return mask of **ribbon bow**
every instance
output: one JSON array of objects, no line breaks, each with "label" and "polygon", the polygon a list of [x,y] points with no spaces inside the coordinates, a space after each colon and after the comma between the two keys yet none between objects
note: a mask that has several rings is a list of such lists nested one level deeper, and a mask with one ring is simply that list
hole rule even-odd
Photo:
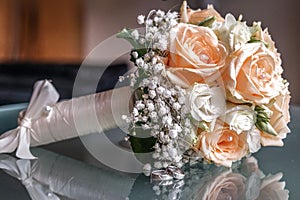
[{"label": "ribbon bow", "polygon": [[32,122],[37,120],[47,111],[57,102],[59,98],[59,94],[51,83],[47,80],[43,80],[35,83],[34,90],[27,109],[23,114],[22,118],[19,121],[19,126],[15,129],[8,131],[0,136],[0,153],[11,153],[17,149],[16,154],[17,158],[28,159],[35,159],[36,157],[32,155],[29,149],[30,143],[31,134],[34,134],[34,130],[31,128]]},{"label": "ribbon bow", "polygon": [[50,191],[48,187],[40,183],[35,179],[34,180],[33,175],[34,173],[37,169],[36,165],[31,166],[30,160],[22,160],[24,159],[17,160],[16,158],[6,155],[0,155],[0,169],[2,169],[7,173],[12,176],[20,180],[27,190],[30,196],[33,200],[49,199],[50,200],[59,200],[60,198],[55,194],[51,191]]}]

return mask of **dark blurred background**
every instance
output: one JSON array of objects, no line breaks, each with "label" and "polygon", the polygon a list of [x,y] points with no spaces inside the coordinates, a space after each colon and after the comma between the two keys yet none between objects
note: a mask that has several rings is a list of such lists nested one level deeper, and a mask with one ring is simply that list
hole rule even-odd
[{"label": "dark blurred background", "polygon": [[[101,0],[0,0],[0,105],[28,101],[31,93],[33,84],[36,80],[45,78],[52,79],[63,99],[71,98],[74,81],[80,66],[85,57],[102,41],[118,32],[124,27],[137,28],[136,17],[140,14],[146,15],[150,10],[159,8],[163,10],[179,10],[182,0],[111,0],[107,1]],[[298,53],[300,28],[298,19],[299,1],[295,0],[253,0],[249,1],[241,0],[190,0],[189,3],[192,8],[205,8],[208,3],[213,4],[218,11],[223,15],[229,12],[237,17],[242,14],[244,19],[250,24],[254,21],[262,21],[263,27],[268,27],[281,53],[285,70],[284,76],[290,81],[290,87],[292,94],[292,103],[300,104],[300,94],[297,90],[300,83],[297,58]],[[114,62],[107,70],[105,64],[105,58],[85,68],[86,72],[80,78],[88,80],[82,88],[89,88],[89,82],[99,81],[93,71],[105,71],[98,84],[97,91],[101,91],[112,88],[120,75],[124,73],[129,66],[128,57],[124,56]]]}]

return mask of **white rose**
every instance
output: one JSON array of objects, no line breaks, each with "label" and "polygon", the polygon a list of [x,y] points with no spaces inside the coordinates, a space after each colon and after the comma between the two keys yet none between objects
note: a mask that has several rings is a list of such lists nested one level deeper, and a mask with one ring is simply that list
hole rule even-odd
[{"label": "white rose", "polygon": [[195,120],[200,121],[210,122],[217,118],[219,116],[224,113],[224,109],[226,104],[225,102],[225,98],[224,91],[219,87],[214,87],[210,88],[207,84],[200,84],[196,83],[189,89],[188,94],[186,101],[187,100],[186,104],[188,109],[192,116]]},{"label": "white rose", "polygon": [[260,144],[261,139],[260,132],[257,128],[254,128],[254,129],[248,132],[247,137],[247,141],[249,148],[250,153],[254,153],[258,151],[261,147],[261,142]]},{"label": "white rose", "polygon": [[231,14],[227,14],[225,17],[225,21],[222,23],[215,23],[215,24],[213,28],[216,33],[220,39],[226,46],[232,50],[235,50],[239,48],[244,44],[248,42],[251,38],[251,33],[250,29],[246,24],[245,22],[241,22],[236,20],[234,16]]},{"label": "white rose", "polygon": [[225,114],[223,121],[225,122],[229,125],[230,129],[235,131],[239,134],[244,131],[250,131],[253,127],[255,123],[256,119],[256,115],[254,110],[252,110],[249,106],[243,105],[234,106],[234,105],[229,103],[228,102],[227,107],[228,108]]}]

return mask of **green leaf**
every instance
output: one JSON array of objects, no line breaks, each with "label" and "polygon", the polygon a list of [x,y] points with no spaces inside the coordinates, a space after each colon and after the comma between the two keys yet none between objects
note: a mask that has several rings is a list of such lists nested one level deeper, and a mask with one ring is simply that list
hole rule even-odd
[{"label": "green leaf", "polygon": [[[118,33],[116,37],[119,38],[127,40],[133,47],[135,52],[136,50],[138,54],[138,57],[141,57],[145,55],[148,51],[147,44],[141,44],[136,40],[134,38],[131,34],[133,31],[134,30],[124,28],[121,32]],[[131,61],[135,62],[135,57],[134,59],[132,55],[131,57]]]},{"label": "green leaf", "polygon": [[134,135],[136,136],[131,135],[129,136],[129,140],[131,144],[132,149],[134,153],[147,153],[152,152],[154,151],[153,147],[157,141],[158,140],[150,135],[150,130],[144,130],[140,127],[136,127],[134,130],[136,134]]},{"label": "green leaf", "polygon": [[156,139],[153,137],[145,138],[141,138],[133,136],[132,137],[131,135],[129,140],[131,144],[132,149],[134,153],[147,153],[152,152],[154,151],[153,146],[155,145]]},{"label": "green leaf", "polygon": [[198,123],[198,127],[205,131],[206,131],[210,128],[209,127],[205,121],[201,121]]},{"label": "green leaf", "polygon": [[275,136],[279,135],[278,134],[274,128],[273,128],[269,122],[268,122],[259,121],[255,123],[256,127],[260,130],[271,135]]},{"label": "green leaf", "polygon": [[257,114],[256,117],[256,122],[255,124],[258,129],[266,133],[270,134],[274,136],[277,136],[278,134],[276,131],[269,122],[270,122],[270,115],[267,110],[268,108],[264,106],[255,106],[254,110],[255,110]]},{"label": "green leaf", "polygon": [[269,45],[261,40],[257,39],[253,37],[251,37],[251,39],[247,42],[250,43],[256,43],[260,42],[264,44],[265,46],[266,47],[267,47],[268,49]]},{"label": "green leaf", "polygon": [[206,18],[197,25],[200,26],[211,27],[214,22],[216,19],[216,17],[214,16],[210,16]]}]

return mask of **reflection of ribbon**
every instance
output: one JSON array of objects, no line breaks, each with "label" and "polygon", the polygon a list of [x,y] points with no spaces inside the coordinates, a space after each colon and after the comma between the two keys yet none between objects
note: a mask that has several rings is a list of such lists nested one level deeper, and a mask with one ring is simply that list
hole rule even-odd
[{"label": "reflection of ribbon", "polygon": [[31,166],[30,160],[18,160],[14,158],[7,155],[0,155],[0,168],[4,170],[9,174],[14,177],[20,180],[27,190],[30,196],[33,200],[59,200],[60,198],[49,190],[47,186],[44,185],[39,182],[34,178],[33,179],[33,174],[36,169],[35,165]]},{"label": "reflection of ribbon", "polygon": [[29,149],[31,136],[34,131],[31,126],[33,121],[38,119],[42,116],[46,109],[53,106],[59,99],[59,95],[55,89],[49,81],[45,80],[43,81],[39,81],[35,83],[33,94],[27,109],[23,117],[19,122],[19,126],[15,129],[9,131],[0,136],[0,153],[8,153],[12,152],[17,149],[16,155],[21,158],[28,159],[33,159],[35,158],[31,153]]},{"label": "reflection of ribbon", "polygon": [[[4,169],[9,174],[16,178],[20,179],[29,192],[31,197],[39,197],[38,200],[49,199],[46,196],[52,196],[54,200],[57,194],[74,200],[91,199],[106,199],[123,200],[129,195],[135,180],[134,176],[121,173],[114,172],[110,170],[96,167],[87,164],[43,149],[33,148],[32,152],[40,158],[31,162],[32,166],[30,164],[30,160],[17,160],[13,157],[5,154],[0,155],[0,169]],[[38,195],[42,195],[46,195],[45,198]]]}]

